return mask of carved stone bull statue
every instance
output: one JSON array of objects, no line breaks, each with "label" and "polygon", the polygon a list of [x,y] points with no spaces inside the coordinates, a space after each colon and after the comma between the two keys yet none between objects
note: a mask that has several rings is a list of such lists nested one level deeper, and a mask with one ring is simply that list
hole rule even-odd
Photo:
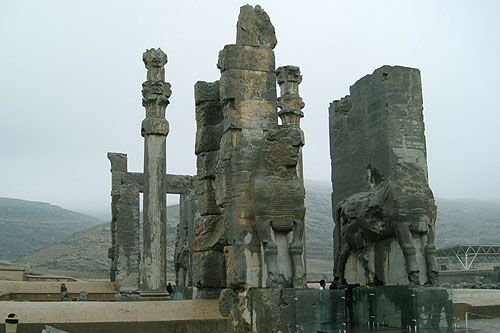
[{"label": "carved stone bull statue", "polygon": [[335,208],[334,217],[336,223],[336,252],[335,275],[343,277],[347,260],[352,252],[357,252],[363,266],[368,284],[377,284],[378,278],[372,268],[367,250],[367,245],[386,238],[395,237],[399,244],[405,259],[409,285],[420,285],[419,276],[420,271],[416,258],[416,248],[413,241],[413,234],[420,234],[423,244],[423,254],[425,258],[427,277],[426,285],[437,285],[437,267],[435,255],[436,249],[434,243],[434,228],[436,217],[436,208],[431,190],[427,184],[427,180],[422,171],[411,164],[398,164],[395,169],[397,169],[397,176],[384,179],[374,167],[367,166],[367,175],[368,191],[356,193],[339,202]]},{"label": "carved stone bull statue", "polygon": [[[287,126],[279,126],[267,132],[262,144],[251,184],[253,205],[255,217],[255,227],[264,249],[264,255],[267,266],[267,272],[266,287],[306,287],[306,281],[303,253],[304,249],[303,239],[305,210],[304,203],[305,191],[302,180],[298,176],[297,164],[300,153],[300,149],[304,143],[303,131],[299,128]],[[278,236],[286,240],[288,246],[287,250],[291,261],[292,274],[291,278],[280,272],[278,260],[278,246],[275,241]]]}]

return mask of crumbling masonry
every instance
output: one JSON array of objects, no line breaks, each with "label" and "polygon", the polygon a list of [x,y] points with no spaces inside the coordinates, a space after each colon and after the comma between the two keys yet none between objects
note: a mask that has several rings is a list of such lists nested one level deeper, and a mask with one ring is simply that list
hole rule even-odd
[{"label": "crumbling masonry", "polygon": [[[146,116],[140,129],[144,140],[144,173],[128,172],[126,154],[108,153],[112,175],[112,245],[108,255],[112,259],[111,278],[122,288],[139,288],[146,299],[161,299],[166,295],[166,193],[180,193],[180,215],[174,256],[177,287],[192,286],[193,298],[218,298],[221,314],[231,318],[234,332],[261,332],[290,331],[291,323],[305,331],[336,331],[344,328],[344,290],[323,290],[307,289],[305,253],[305,217],[302,152],[305,141],[300,125],[304,103],[299,95],[300,69],[295,66],[275,67],[274,47],[277,43],[274,28],[264,10],[258,6],[241,6],[237,27],[236,43],[225,46],[219,53],[220,80],[213,82],[198,81],[194,86],[196,125],[195,153],[197,158],[197,175],[191,176],[166,174],[166,138],[170,127],[164,115],[171,91],[163,72],[168,56],[159,49],[149,49],[142,56],[148,72],[142,89]],[[356,310],[357,320],[374,324],[376,316],[391,317],[391,325],[405,327],[412,325],[423,327],[452,326],[452,307],[447,290],[440,288],[417,288],[418,284],[435,285],[437,280],[434,239],[436,208],[428,183],[420,72],[412,68],[383,66],[351,86],[350,95],[332,103],[329,110],[333,191],[332,206],[336,226],[334,232],[334,274],[362,284],[387,286],[377,288],[365,287],[355,290],[356,298],[365,300]],[[143,246],[140,250],[139,198],[141,191],[144,195]],[[281,90],[278,98],[276,82]]]},{"label": "crumbling masonry", "polygon": [[[246,290],[251,287],[301,287],[305,286],[305,272],[303,232],[304,226],[304,191],[301,169],[301,148],[304,142],[300,121],[304,104],[298,93],[298,85],[301,79],[299,68],[294,66],[283,67],[276,70],[273,49],[276,44],[274,29],[266,13],[258,6],[242,6],[238,21],[236,44],[226,45],[219,55],[218,67],[221,72],[221,80],[211,83],[198,81],[195,86],[195,98],[197,127],[195,152],[197,156],[198,183],[197,196],[199,217],[194,220],[193,284],[203,293],[218,295],[221,289]],[[283,93],[279,100],[276,91],[276,73]],[[278,102],[281,109],[280,114],[282,125],[278,125]]]},{"label": "crumbling masonry", "polygon": [[435,256],[434,231],[436,208],[432,192],[428,184],[420,72],[412,68],[384,66],[359,80],[350,89],[351,94],[333,102],[330,107],[330,142],[333,186],[332,203],[335,224],[334,235],[334,273],[350,280],[371,284],[401,285],[437,284],[437,268]]}]

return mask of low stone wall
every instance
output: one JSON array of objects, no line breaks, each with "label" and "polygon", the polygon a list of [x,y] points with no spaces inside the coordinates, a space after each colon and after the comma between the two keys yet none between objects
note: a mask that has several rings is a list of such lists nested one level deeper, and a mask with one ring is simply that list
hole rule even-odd
[{"label": "low stone wall", "polygon": [[455,285],[463,284],[474,285],[482,281],[487,282],[490,278],[493,273],[493,270],[461,270],[459,271],[440,271],[438,276],[440,284],[444,284]]},{"label": "low stone wall", "polygon": [[[0,281],[0,301],[8,301],[12,300],[21,301],[61,301],[60,292],[61,282],[16,281]],[[88,299],[93,301],[100,300],[117,300],[117,295],[113,283],[109,282],[94,282],[79,281],[75,282],[64,282],[67,287],[69,300],[79,296],[81,291],[86,291],[89,297]]]}]

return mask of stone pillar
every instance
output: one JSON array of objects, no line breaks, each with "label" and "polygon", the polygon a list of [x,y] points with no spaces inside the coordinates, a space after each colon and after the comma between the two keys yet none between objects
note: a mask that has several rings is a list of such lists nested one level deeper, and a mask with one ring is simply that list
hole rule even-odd
[{"label": "stone pillar", "polygon": [[108,152],[107,156],[110,161],[111,165],[112,182],[111,183],[111,221],[110,225],[111,235],[111,246],[108,251],[108,256],[111,260],[110,277],[110,281],[116,281],[116,276],[118,260],[118,255],[116,247],[117,243],[116,237],[117,225],[117,204],[120,197],[120,191],[122,179],[127,172],[127,154]]},{"label": "stone pillar", "polygon": [[196,212],[196,205],[195,201],[192,197],[192,193],[180,193],[180,218],[178,226],[174,256],[174,262],[176,274],[176,286],[192,286],[193,257],[193,225]]},{"label": "stone pillar", "polygon": [[278,125],[274,47],[277,43],[274,28],[268,16],[260,6],[241,6],[237,26],[236,45],[226,45],[219,55],[218,67],[221,71],[220,88],[220,98],[223,114],[223,134],[220,141],[219,160],[216,173],[217,203],[223,210],[223,219],[227,229],[229,246],[224,247],[227,275],[227,286],[231,288],[252,287],[262,287],[261,245],[255,228],[251,195],[251,181],[254,168],[265,133]]},{"label": "stone pillar", "polygon": [[140,232],[139,215],[139,185],[134,182],[128,181],[127,162],[127,155],[122,153],[116,153],[108,152],[108,158],[111,162],[112,184],[112,189],[111,193],[112,199],[111,207],[112,211],[111,230],[112,245],[108,253],[108,257],[112,260],[111,264],[110,277],[111,281],[115,281],[119,287],[137,289],[139,285],[139,272],[140,260],[139,237]]},{"label": "stone pillar", "polygon": [[140,208],[139,202],[140,198],[139,193],[139,189],[137,184],[127,184],[121,186],[120,194],[120,198],[117,203],[116,253],[117,268],[116,273],[116,280],[121,288],[129,288],[135,290],[139,287],[140,271],[140,250],[139,245],[140,231],[139,212]]},{"label": "stone pillar", "polygon": [[147,80],[143,84],[142,94],[143,98],[142,103],[146,110],[146,116],[142,123],[141,134],[144,138],[144,168],[143,229],[142,288],[143,294],[157,293],[162,294],[166,292],[166,198],[165,185],[166,163],[166,139],[169,129],[168,122],[165,118],[165,109],[169,102],[168,98],[171,94],[170,84],[164,81],[165,77],[164,66],[167,61],[167,55],[160,49],[149,49],[143,55],[143,60],[147,69]]},{"label": "stone pillar", "polygon": [[195,297],[202,298],[209,298],[218,297],[220,290],[226,286],[226,273],[223,247],[228,244],[220,208],[216,201],[215,181],[216,175],[215,168],[218,161],[220,141],[223,129],[223,116],[220,102],[219,81],[213,82],[198,81],[194,86],[196,118],[197,126],[195,152],[197,156],[197,168],[198,184],[196,188],[197,207],[199,215],[194,219],[193,238],[193,285],[199,289]]},{"label": "stone pillar", "polygon": [[[300,72],[300,67],[291,65],[283,66],[276,69],[277,81],[280,88],[280,97],[278,97],[278,108],[281,108],[278,112],[282,125],[300,128],[300,121],[304,116],[302,109],[306,106],[299,93],[299,85],[302,81],[302,76]],[[303,168],[303,160],[302,147],[301,145],[297,162],[297,169],[298,177],[304,185]],[[307,271],[306,252],[306,229],[304,225],[302,237],[302,242],[303,250],[302,254],[305,272]],[[303,143],[305,145],[305,139]]]},{"label": "stone pillar", "polygon": [[436,210],[433,195],[428,183],[420,71],[414,68],[384,66],[359,80],[350,87],[350,95],[333,102],[330,107],[330,142],[333,189],[332,200],[334,221],[335,275],[345,276],[348,281],[375,284],[382,282],[386,285],[417,285],[421,283],[432,285],[437,284],[437,267],[435,258],[434,229]]},{"label": "stone pillar", "polygon": [[[300,73],[300,68],[297,66],[288,65],[277,68],[276,72],[277,76],[277,81],[280,88],[280,96],[278,99],[278,106],[281,110],[277,113],[280,118],[282,125],[287,125],[300,128],[300,119],[304,117],[304,113],[302,111],[305,105],[299,93],[299,85],[302,81],[302,76]],[[297,168],[300,179],[303,181],[303,164],[302,149],[301,147]]]}]

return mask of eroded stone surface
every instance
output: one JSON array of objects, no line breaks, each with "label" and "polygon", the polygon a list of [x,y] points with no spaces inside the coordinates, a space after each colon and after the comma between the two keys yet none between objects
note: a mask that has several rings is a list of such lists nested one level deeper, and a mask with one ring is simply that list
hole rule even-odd
[{"label": "eroded stone surface", "polygon": [[[305,209],[304,205],[305,189],[297,171],[297,165],[303,143],[303,133],[299,128],[282,125],[268,132],[263,141],[253,176],[252,187],[252,195],[256,229],[264,250],[267,267],[266,286],[271,287],[306,287],[303,251],[304,251],[303,240]],[[287,275],[279,266],[279,260],[291,260],[291,275]],[[284,240],[283,244],[277,241],[280,237]],[[293,240],[288,243],[288,237]]]},{"label": "eroded stone surface", "polygon": [[[195,219],[194,230],[193,277],[199,295],[215,290],[223,280],[225,289],[221,295],[221,310],[232,317],[235,332],[245,332],[254,330],[248,300],[250,289],[268,286],[277,287],[305,287],[304,224],[304,189],[302,175],[301,148],[304,143],[304,136],[300,128],[300,120],[304,104],[299,94],[298,86],[301,81],[300,69],[295,66],[282,67],[278,70],[281,98],[277,99],[275,60],[273,49],[276,44],[274,30],[268,16],[259,6],[253,7],[247,5],[242,7],[239,18],[236,45],[226,45],[219,55],[218,67],[221,72],[221,80],[211,83],[199,81],[195,86],[195,97],[197,128],[196,145],[198,185],[197,198],[199,216]],[[215,268],[222,262],[224,270]],[[207,277],[207,269],[211,270],[212,277]],[[278,101],[282,111],[277,113]],[[282,125],[278,125],[278,117],[281,117]]]},{"label": "eroded stone surface", "polygon": [[[437,267],[435,259],[434,232],[436,209],[432,192],[428,185],[420,71],[412,68],[383,66],[355,83],[350,89],[351,95],[333,102],[330,107],[330,141],[332,165],[333,195],[333,214],[336,225],[334,232],[335,260],[334,275],[346,276],[349,281],[373,284],[382,281],[387,284],[406,284],[417,285],[421,283],[437,284]],[[400,247],[395,248],[391,239],[396,240]],[[360,280],[360,275],[364,275],[364,279]]]},{"label": "eroded stone surface", "polygon": [[237,37],[236,44],[241,45],[253,46],[274,49],[277,43],[274,26],[272,24],[266,12],[258,5],[254,7],[248,5],[240,7],[240,12],[237,24]]}]

